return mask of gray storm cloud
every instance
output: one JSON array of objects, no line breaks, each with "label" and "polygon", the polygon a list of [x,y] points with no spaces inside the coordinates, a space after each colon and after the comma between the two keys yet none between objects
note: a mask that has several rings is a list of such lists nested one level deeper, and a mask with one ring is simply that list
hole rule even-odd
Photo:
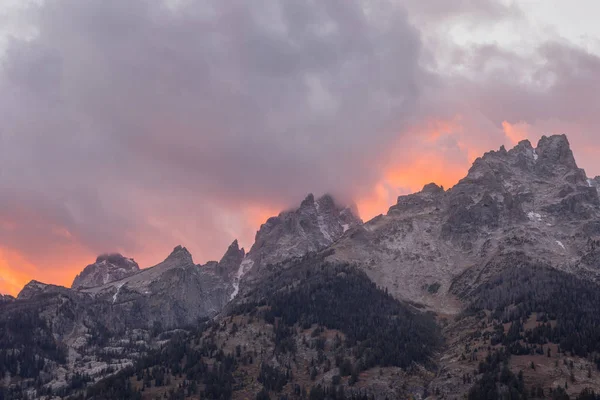
[{"label": "gray storm cloud", "polygon": [[[43,265],[45,253],[74,240],[92,253],[121,250],[133,255],[164,253],[179,241],[199,253],[198,260],[217,257],[236,236],[250,237],[257,227],[247,224],[245,208],[262,206],[283,207],[298,203],[307,192],[331,192],[350,202],[371,192],[392,159],[407,156],[396,144],[414,140],[408,128],[426,120],[461,115],[466,126],[459,139],[491,148],[503,143],[502,121],[515,122],[577,128],[574,145],[600,144],[592,129],[598,119],[598,80],[589,81],[600,72],[598,57],[563,43],[548,42],[536,50],[531,60],[497,47],[454,48],[450,42],[424,40],[422,30],[447,18],[468,23],[523,17],[516,7],[503,7],[492,1],[419,2],[369,1],[224,1],[48,0],[19,13],[22,26],[33,27],[33,36],[9,39],[0,69],[0,221],[1,245],[28,254],[32,261]],[[435,56],[441,48],[463,67],[460,73],[442,70]],[[440,145],[445,157],[464,159],[455,137],[446,137]]]},{"label": "gray storm cloud", "polygon": [[[167,206],[176,207],[178,195],[189,209],[180,212],[192,214],[213,233],[222,230],[206,209],[216,202],[234,209],[249,203],[293,204],[309,191],[338,193],[348,198],[377,177],[377,158],[414,109],[423,73],[419,65],[419,33],[407,23],[404,10],[389,4],[372,2],[367,10],[360,2],[317,1],[313,2],[272,1],[261,4],[240,1],[182,2],[173,6],[157,1],[92,1],[65,0],[46,2],[28,13],[30,23],[38,28],[34,39],[10,41],[0,75],[2,130],[2,192],[12,196],[0,201],[8,214],[20,197],[26,197],[45,219],[66,227],[93,248],[137,246],[128,233],[150,228],[134,204],[149,196],[163,198]],[[161,214],[162,209],[143,211]]]}]

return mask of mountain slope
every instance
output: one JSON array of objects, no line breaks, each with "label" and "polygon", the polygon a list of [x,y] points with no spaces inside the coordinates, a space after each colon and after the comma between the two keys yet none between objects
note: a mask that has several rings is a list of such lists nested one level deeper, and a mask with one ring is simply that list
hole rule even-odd
[{"label": "mountain slope", "polygon": [[[133,368],[92,388],[91,393],[122,398],[138,395],[145,398],[168,395],[172,398],[188,395],[206,398],[257,398],[268,394],[272,398],[324,398],[325,393],[334,393],[337,399],[400,398],[425,395],[427,378],[432,374],[434,352],[441,343],[440,333],[432,316],[424,314],[396,300],[375,286],[364,273],[350,266],[323,262],[322,257],[307,256],[269,274],[269,279],[264,280],[244,297],[237,297],[220,319],[202,328],[200,332],[181,338],[163,351],[139,363]],[[165,371],[158,380],[151,375],[154,370]],[[142,386],[136,376],[144,377]],[[181,372],[186,380],[177,379]]]}]

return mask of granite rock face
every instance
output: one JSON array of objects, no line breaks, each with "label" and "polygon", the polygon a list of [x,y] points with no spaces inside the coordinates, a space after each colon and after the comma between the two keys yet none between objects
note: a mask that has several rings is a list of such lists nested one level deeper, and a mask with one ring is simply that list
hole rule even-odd
[{"label": "granite rock face", "polygon": [[[260,228],[256,235],[254,244],[242,262],[235,278],[244,286],[251,286],[262,278],[264,268],[312,253],[320,251],[331,245],[354,228],[362,224],[355,206],[341,206],[329,195],[324,195],[317,199],[310,193],[301,203],[299,208],[282,212],[278,216],[269,218]],[[240,284],[239,282],[236,286],[236,295]]]},{"label": "granite rock face", "polygon": [[310,193],[302,202],[298,209],[281,213],[276,217],[269,218],[260,228],[256,235],[255,242],[249,253],[256,264],[275,264],[289,258],[302,256],[310,252],[318,251],[330,245],[352,227],[360,224],[361,222],[351,208],[338,206],[330,195],[326,195],[316,200]]},{"label": "granite rock face", "polygon": [[115,281],[119,280],[136,273],[140,270],[139,266],[133,259],[124,257],[120,254],[106,254],[98,256],[95,263],[88,265],[80,274],[75,277],[71,287],[74,289],[80,289],[100,286]]}]

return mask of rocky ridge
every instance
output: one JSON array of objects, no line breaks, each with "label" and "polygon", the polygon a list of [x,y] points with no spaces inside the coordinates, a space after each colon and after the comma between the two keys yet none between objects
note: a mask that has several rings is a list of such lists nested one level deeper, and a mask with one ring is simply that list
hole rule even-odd
[{"label": "rocky ridge", "polygon": [[467,176],[451,189],[446,190],[434,184],[426,185],[421,192],[399,197],[397,203],[388,212],[354,229],[333,245],[330,260],[350,262],[364,269],[373,281],[389,290],[396,297],[424,304],[438,312],[454,314],[462,309],[460,298],[498,271],[516,254],[524,253],[538,262],[594,280],[600,277],[595,248],[590,244],[600,237],[600,200],[596,188],[591,187],[584,171],[578,168],[566,136],[542,137],[535,149],[529,141],[523,141],[508,152],[505,148],[487,153],[475,161]]}]

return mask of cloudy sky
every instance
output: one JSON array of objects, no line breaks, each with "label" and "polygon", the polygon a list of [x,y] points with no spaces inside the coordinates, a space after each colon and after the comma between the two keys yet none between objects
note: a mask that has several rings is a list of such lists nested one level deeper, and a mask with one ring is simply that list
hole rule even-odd
[{"label": "cloudy sky", "polygon": [[567,133],[580,165],[591,175],[600,175],[600,27],[594,19],[600,11],[596,0],[303,0],[203,0],[0,0],[0,292],[15,294],[30,278],[69,286],[75,274],[100,253],[118,251],[137,260],[143,268],[161,261],[177,243],[187,246],[198,263],[219,258],[233,238],[249,248],[259,224],[281,210],[298,204],[307,193],[331,193],[344,202],[356,202],[364,220],[386,211],[398,195],[414,191],[432,180],[449,187],[464,175],[473,160],[484,152],[528,138],[536,143],[542,134]]}]

